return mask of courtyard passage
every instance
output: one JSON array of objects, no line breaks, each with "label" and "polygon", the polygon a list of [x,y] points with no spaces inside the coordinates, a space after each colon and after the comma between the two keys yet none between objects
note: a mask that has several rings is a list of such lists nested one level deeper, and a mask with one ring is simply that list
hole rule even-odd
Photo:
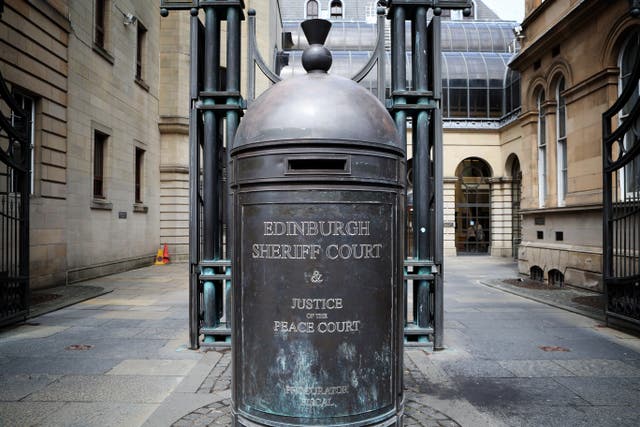
[{"label": "courtyard passage", "polygon": [[[230,425],[230,350],[188,350],[188,284],[186,263],[146,268],[79,283],[77,294],[97,287],[101,295],[0,330],[0,426],[147,426]],[[405,348],[406,426],[637,426],[640,412],[640,339],[603,326],[602,321],[518,296],[490,286],[498,280],[518,277],[513,261],[486,257],[458,257],[445,260],[445,350],[435,353],[429,348]],[[73,285],[65,293],[58,301],[73,293]]]}]

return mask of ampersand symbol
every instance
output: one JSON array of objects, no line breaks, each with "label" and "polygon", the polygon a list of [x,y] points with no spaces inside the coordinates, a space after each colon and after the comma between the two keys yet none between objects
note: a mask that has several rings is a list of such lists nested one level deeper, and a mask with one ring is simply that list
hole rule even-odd
[{"label": "ampersand symbol", "polygon": [[317,284],[322,283],[323,281],[323,277],[321,273],[319,271],[315,270],[312,274],[311,279],[310,279],[312,283]]}]

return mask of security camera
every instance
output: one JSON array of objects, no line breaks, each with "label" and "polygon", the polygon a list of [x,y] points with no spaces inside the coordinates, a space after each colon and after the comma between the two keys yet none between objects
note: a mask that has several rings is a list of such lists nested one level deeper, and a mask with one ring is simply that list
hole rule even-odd
[{"label": "security camera", "polygon": [[137,17],[130,13],[126,13],[128,14],[125,14],[124,25],[131,25],[136,23],[137,21]]},{"label": "security camera", "polygon": [[524,38],[523,31],[523,29],[521,25],[518,25],[514,27],[513,28],[512,30],[514,34],[518,39]]}]

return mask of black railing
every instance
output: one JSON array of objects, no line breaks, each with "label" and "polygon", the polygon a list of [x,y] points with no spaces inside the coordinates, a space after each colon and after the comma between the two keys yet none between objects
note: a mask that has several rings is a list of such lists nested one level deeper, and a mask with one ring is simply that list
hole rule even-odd
[{"label": "black railing", "polygon": [[29,305],[29,216],[30,164],[31,148],[30,144],[31,114],[23,110],[10,91],[1,74],[0,75],[0,138],[0,325],[24,319],[28,313]]},{"label": "black railing", "polygon": [[636,54],[635,64],[622,92],[612,107],[603,114],[603,277],[606,299],[606,313],[608,323],[640,329],[640,141],[640,130],[638,126],[640,118],[640,101],[638,84],[640,77],[640,55]]}]

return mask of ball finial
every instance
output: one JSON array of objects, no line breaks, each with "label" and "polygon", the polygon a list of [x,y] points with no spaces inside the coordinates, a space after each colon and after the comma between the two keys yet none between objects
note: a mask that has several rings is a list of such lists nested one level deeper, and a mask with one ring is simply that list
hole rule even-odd
[{"label": "ball finial", "polygon": [[302,59],[302,64],[307,72],[326,72],[330,69],[332,62],[332,57],[330,52],[324,45],[332,25],[329,21],[321,19],[311,19],[304,21],[301,25],[304,33],[310,46],[303,52]]}]

